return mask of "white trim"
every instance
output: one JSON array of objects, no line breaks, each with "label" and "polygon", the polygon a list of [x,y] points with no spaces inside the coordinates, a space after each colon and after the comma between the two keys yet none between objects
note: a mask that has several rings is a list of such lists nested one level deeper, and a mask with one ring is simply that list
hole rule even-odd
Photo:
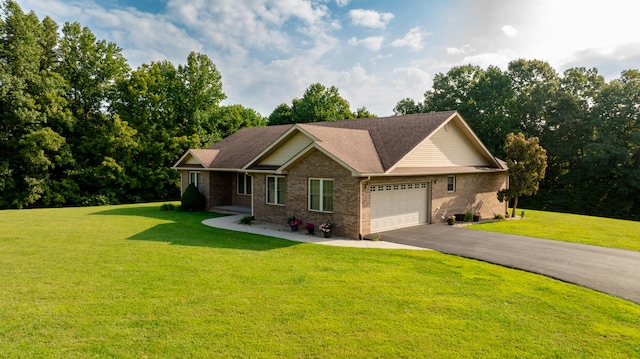
[{"label": "white trim", "polygon": [[[333,192],[335,182],[333,178],[308,178],[308,211],[327,213],[333,213],[334,208],[333,207],[335,202],[333,199]],[[332,210],[324,210],[324,181],[331,181],[332,183],[332,195],[331,193],[332,201]],[[311,180],[315,181],[319,181],[319,209],[312,209],[311,206],[312,203],[311,198]]]},{"label": "white trim", "polygon": [[276,174],[282,174],[289,167],[295,163],[312,149],[316,149],[317,150],[328,157],[332,160],[351,172],[352,176],[356,177],[361,175],[360,173],[350,166],[314,142],[305,148],[286,162],[275,171]]},{"label": "white trim", "polygon": [[[253,195],[253,179],[251,175],[250,175],[246,172],[237,172],[236,179],[236,194],[239,195]],[[244,176],[243,185],[243,189],[244,193],[239,192],[239,183],[240,185],[239,177],[240,175]],[[247,178],[249,178],[251,182],[250,186],[247,186]],[[251,193],[247,193],[247,188],[249,188],[250,192]]]},{"label": "white trim", "polygon": [[[284,193],[285,198],[282,199],[282,203],[279,203],[279,197],[278,184],[280,183],[279,179],[284,180],[283,186],[285,186],[284,191],[285,193],[286,191],[286,176],[272,175],[266,175],[265,178],[265,203],[268,205],[286,206],[285,205],[286,194]],[[270,178],[274,178],[275,182],[274,183],[274,192],[275,202],[269,202],[268,200],[269,196],[268,195],[269,187],[268,183]]]},{"label": "white trim", "polygon": [[274,141],[266,148],[245,165],[242,169],[248,169],[254,164],[262,158],[267,155],[280,145],[282,141],[286,140],[294,131],[298,131],[309,137],[313,142],[317,141],[317,138],[313,136],[309,133],[296,124],[295,124],[283,134]]},{"label": "white trim", "polygon": [[[189,171],[188,174],[188,182],[189,184],[194,183],[195,187],[199,190],[197,191],[201,191],[201,189],[200,187],[202,183],[202,172],[200,171]],[[192,174],[197,174],[195,184],[192,180]]]},{"label": "white trim", "polygon": [[[456,176],[454,175],[448,175],[447,178],[447,192],[450,193],[456,192]],[[449,181],[450,177],[452,180],[452,190],[449,190]]]}]

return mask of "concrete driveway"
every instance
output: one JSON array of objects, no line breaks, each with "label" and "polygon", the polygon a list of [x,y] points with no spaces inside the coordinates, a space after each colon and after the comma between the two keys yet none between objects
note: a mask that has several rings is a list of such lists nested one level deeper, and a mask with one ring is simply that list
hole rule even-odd
[{"label": "concrete driveway", "polygon": [[381,240],[436,250],[443,253],[452,254],[540,274],[623,298],[640,304],[640,252],[556,241],[521,236],[501,234],[469,229],[438,223],[384,232],[380,234]]}]

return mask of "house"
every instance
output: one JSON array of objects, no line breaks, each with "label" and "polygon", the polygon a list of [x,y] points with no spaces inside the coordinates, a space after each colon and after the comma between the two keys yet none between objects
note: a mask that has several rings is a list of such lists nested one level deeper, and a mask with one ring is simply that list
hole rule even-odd
[{"label": "house", "polygon": [[456,111],[442,112],[330,122],[303,123],[243,129],[206,149],[189,149],[173,167],[181,173],[182,192],[189,183],[194,183],[206,198],[208,211],[230,206],[243,209],[259,220],[285,224],[288,217],[293,216],[315,224],[330,221],[335,223],[335,235],[355,238],[393,229],[441,221],[442,217],[457,213],[474,212],[485,218],[506,212],[507,204],[498,201],[496,193],[508,185],[507,166],[491,154]]}]

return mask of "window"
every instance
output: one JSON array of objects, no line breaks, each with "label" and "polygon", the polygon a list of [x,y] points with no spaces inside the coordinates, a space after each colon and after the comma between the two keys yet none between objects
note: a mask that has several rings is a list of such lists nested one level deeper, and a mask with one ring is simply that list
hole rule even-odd
[{"label": "window", "polygon": [[285,177],[279,176],[266,176],[266,200],[267,204],[285,205]]},{"label": "window", "polygon": [[454,192],[455,190],[455,176],[448,176],[447,181],[447,191],[450,192]]},{"label": "window", "polygon": [[238,173],[237,178],[238,195],[239,194],[251,195],[252,182],[251,179],[252,177],[244,173]]},{"label": "window", "polygon": [[201,190],[201,172],[195,172],[191,171],[193,172],[189,172],[189,184],[191,184],[193,183],[195,187],[199,190]]},{"label": "window", "polygon": [[333,179],[309,179],[309,209],[314,211],[331,212],[333,211]]}]

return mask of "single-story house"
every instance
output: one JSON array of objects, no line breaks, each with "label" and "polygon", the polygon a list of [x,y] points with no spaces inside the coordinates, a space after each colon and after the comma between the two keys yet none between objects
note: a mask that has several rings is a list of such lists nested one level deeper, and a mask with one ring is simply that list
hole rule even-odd
[{"label": "single-story house", "polygon": [[189,149],[173,167],[181,173],[182,192],[192,182],[207,199],[207,210],[229,207],[242,209],[256,219],[285,225],[288,217],[295,216],[303,221],[316,224],[329,221],[335,224],[334,233],[341,236],[356,238],[394,229],[428,223],[440,222],[443,217],[457,213],[474,212],[485,218],[506,212],[507,204],[498,201],[496,193],[509,185],[506,164],[493,156],[456,111],[448,111],[377,118],[281,125],[243,129],[206,149]]}]

